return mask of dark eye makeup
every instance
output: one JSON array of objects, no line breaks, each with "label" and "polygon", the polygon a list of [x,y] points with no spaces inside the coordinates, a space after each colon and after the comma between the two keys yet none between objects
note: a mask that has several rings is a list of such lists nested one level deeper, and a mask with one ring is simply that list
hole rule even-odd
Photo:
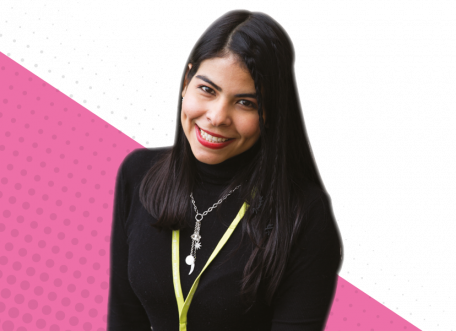
[{"label": "dark eye makeup", "polygon": [[[240,104],[246,107],[256,109],[256,104],[250,101],[245,99],[241,99],[240,102],[243,102]],[[202,90],[203,92],[214,95],[215,93],[215,91],[211,88],[205,85],[201,85],[197,87],[197,88]]]}]

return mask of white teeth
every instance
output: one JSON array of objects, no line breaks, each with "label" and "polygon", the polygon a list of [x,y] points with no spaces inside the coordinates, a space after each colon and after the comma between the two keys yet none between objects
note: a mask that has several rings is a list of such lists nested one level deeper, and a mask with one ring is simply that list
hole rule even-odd
[{"label": "white teeth", "polygon": [[228,140],[228,139],[218,137],[214,137],[200,129],[201,136],[206,140],[206,141],[215,143],[220,142],[224,142]]}]

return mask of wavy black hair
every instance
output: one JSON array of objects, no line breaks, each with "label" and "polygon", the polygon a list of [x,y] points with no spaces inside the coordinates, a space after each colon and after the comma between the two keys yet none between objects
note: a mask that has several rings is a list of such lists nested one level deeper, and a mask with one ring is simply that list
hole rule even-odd
[{"label": "wavy black hair", "polygon": [[[240,194],[251,205],[241,222],[243,237],[248,234],[253,246],[253,251],[245,267],[241,287],[241,293],[246,302],[254,302],[260,288],[264,289],[266,303],[270,304],[284,273],[286,261],[303,221],[303,211],[304,188],[308,185],[313,185],[325,191],[312,154],[303,119],[294,74],[294,51],[292,43],[284,29],[273,19],[264,13],[235,10],[227,13],[214,22],[203,34],[194,47],[186,63],[179,92],[175,145],[148,171],[140,186],[140,199],[145,208],[159,220],[153,226],[162,229],[180,229],[186,227],[186,215],[188,211],[188,197],[195,184],[195,159],[183,130],[180,119],[182,89],[191,81],[203,60],[234,55],[248,70],[255,83],[260,129],[259,149],[249,166],[240,169],[231,184],[221,195],[225,194],[241,183]],[[268,128],[264,127],[263,112],[265,112]],[[263,230],[267,227],[272,230],[269,235]],[[187,71],[189,62],[193,66]],[[252,196],[253,191],[259,193]]]}]

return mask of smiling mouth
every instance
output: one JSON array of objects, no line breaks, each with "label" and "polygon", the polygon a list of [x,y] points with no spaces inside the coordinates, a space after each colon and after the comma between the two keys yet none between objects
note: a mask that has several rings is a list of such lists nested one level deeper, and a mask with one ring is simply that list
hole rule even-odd
[{"label": "smiling mouth", "polygon": [[232,138],[227,138],[215,137],[206,132],[197,126],[197,127],[200,132],[201,137],[208,142],[213,143],[221,143],[234,139]]}]

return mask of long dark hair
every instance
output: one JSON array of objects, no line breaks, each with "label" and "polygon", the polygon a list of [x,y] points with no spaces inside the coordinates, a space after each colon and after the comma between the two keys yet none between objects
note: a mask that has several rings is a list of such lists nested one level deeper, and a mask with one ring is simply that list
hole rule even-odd
[{"label": "long dark hair", "polygon": [[[236,56],[249,71],[254,81],[258,105],[259,123],[261,133],[258,152],[248,166],[242,168],[221,196],[241,183],[240,194],[250,205],[242,223],[242,234],[250,237],[253,247],[252,253],[245,267],[241,287],[241,293],[247,302],[254,302],[260,288],[264,290],[266,303],[270,304],[284,273],[287,258],[303,223],[303,213],[304,187],[313,185],[325,191],[315,163],[307,137],[294,76],[294,50],[290,39],[282,27],[274,20],[264,13],[235,10],[227,13],[214,22],[204,33],[193,48],[185,67],[180,89],[175,143],[173,147],[158,160],[145,176],[140,187],[140,199],[145,208],[159,220],[153,226],[160,229],[180,229],[186,227],[186,216],[189,210],[189,195],[193,188],[196,175],[195,159],[183,130],[180,119],[181,105],[180,92],[190,81],[204,60],[231,54]],[[273,227],[269,234],[264,231],[268,225]],[[187,72],[187,63],[192,63],[192,68]],[[266,128],[263,118],[263,111],[266,116]]]}]

